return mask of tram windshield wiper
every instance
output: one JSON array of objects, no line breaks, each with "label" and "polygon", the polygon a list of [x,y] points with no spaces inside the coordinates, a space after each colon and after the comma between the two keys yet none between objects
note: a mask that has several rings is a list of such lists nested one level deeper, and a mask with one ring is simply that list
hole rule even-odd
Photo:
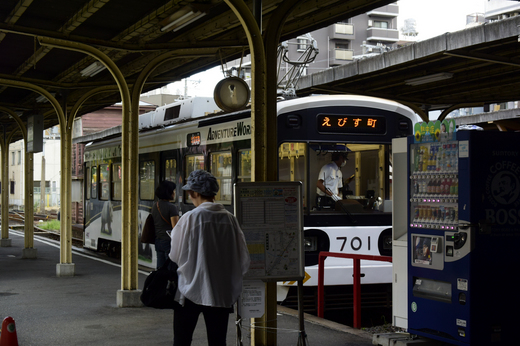
[{"label": "tram windshield wiper", "polygon": [[352,215],[348,210],[346,206],[341,201],[337,201],[336,204],[337,205],[339,204],[341,209],[345,214],[345,215],[351,224],[353,225],[357,224],[357,220],[354,219]]}]

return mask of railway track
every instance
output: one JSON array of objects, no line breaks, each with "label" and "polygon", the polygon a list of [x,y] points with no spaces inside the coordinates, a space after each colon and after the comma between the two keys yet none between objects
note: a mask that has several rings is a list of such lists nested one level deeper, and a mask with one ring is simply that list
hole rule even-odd
[{"label": "railway track", "polygon": [[[60,230],[47,230],[34,225],[35,222],[45,221],[56,220],[58,216],[51,214],[49,215],[35,214],[33,223],[34,230],[34,234],[55,240],[60,240]],[[16,229],[23,228],[25,223],[25,216],[23,212],[19,211],[9,211],[9,227]],[[72,245],[78,247],[83,247],[83,238],[76,237],[72,236]]]}]

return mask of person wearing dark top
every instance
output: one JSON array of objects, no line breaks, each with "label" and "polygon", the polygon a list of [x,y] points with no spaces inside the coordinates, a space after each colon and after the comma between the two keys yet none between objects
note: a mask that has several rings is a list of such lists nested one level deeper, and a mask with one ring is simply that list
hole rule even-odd
[{"label": "person wearing dark top", "polygon": [[170,181],[161,181],[156,189],[155,194],[157,199],[154,203],[152,209],[152,216],[154,221],[155,231],[155,247],[157,258],[157,268],[160,268],[167,260],[171,245],[171,239],[169,234],[178,221],[179,220],[178,211],[175,205],[169,202],[175,199],[175,192],[176,184]]}]

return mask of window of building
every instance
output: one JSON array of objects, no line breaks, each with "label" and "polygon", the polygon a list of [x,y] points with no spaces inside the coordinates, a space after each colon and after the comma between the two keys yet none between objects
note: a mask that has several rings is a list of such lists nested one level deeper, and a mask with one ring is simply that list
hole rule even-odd
[{"label": "window of building", "polygon": [[57,186],[56,181],[52,181],[52,192],[55,193],[57,188]]},{"label": "window of building", "polygon": [[122,198],[121,168],[121,164],[120,163],[116,163],[112,165],[112,192],[113,194],[112,199],[115,200],[121,200]]},{"label": "window of building", "polygon": [[12,159],[11,162],[12,162],[11,165],[14,166],[15,164],[15,152],[13,152],[15,151],[11,152]]},{"label": "window of building", "polygon": [[232,157],[231,152],[218,152],[216,153],[211,153],[210,155],[211,159],[210,164],[210,171],[216,178],[219,184],[219,191],[215,197],[216,202],[229,205],[232,199]]},{"label": "window of building", "polygon": [[140,178],[139,182],[140,200],[154,200],[155,192],[155,161],[145,161],[141,162],[140,169]]},{"label": "window of building", "polygon": [[99,166],[100,179],[100,200],[108,200],[110,195],[110,167],[108,164],[104,164]]},{"label": "window of building", "polygon": [[388,29],[389,25],[388,26],[388,22],[384,21],[375,21],[374,19],[373,23],[373,27],[377,28]]},{"label": "window of building", "polygon": [[15,194],[15,181],[10,181],[10,194]]},{"label": "window of building", "polygon": [[18,157],[17,164],[20,165],[21,165],[21,151],[18,151]]}]

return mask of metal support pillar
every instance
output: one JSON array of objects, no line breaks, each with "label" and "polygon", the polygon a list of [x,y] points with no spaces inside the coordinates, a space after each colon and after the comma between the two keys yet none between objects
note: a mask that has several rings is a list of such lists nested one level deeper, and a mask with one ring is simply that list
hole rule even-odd
[{"label": "metal support pillar", "polygon": [[8,215],[9,211],[8,186],[8,163],[9,143],[4,129],[0,142],[1,158],[0,160],[1,164],[1,174],[2,178],[1,191],[1,232],[0,247],[11,247],[11,240],[9,237],[9,219]]},{"label": "metal support pillar", "polygon": [[72,170],[71,157],[72,153],[71,149],[72,145],[72,126],[69,125],[65,115],[65,121],[60,123],[61,139],[61,164],[60,197],[60,262],[57,266],[57,276],[73,276],[75,271],[75,266],[72,262],[72,235],[71,214],[72,210],[71,205],[71,192]]},{"label": "metal support pillar", "polygon": [[[33,161],[33,153],[29,153],[25,149],[24,160],[24,174],[25,192],[24,196],[25,208],[24,239],[24,247],[22,255],[22,258],[36,258],[37,251],[34,247],[34,224],[30,221],[34,219],[34,210],[33,195],[34,177],[33,172],[34,168]],[[0,106],[0,111],[7,113],[17,122],[24,139],[24,147],[27,148],[27,128],[25,124],[15,112],[7,108]]]},{"label": "metal support pillar", "polygon": [[[67,225],[64,220],[69,220],[69,230],[70,228],[70,213],[71,209],[69,204],[69,208],[65,208],[61,215],[61,222],[60,226],[61,230],[61,235],[60,262],[57,266],[57,276],[70,276],[74,274],[74,266],[71,262],[71,246],[63,248],[64,243],[70,243],[70,229],[69,232],[69,239],[67,239],[67,232],[64,232]],[[0,78],[0,85],[31,90],[40,94],[47,98],[57,114],[60,126],[62,132],[62,136],[66,136],[66,119],[61,106],[58,102],[48,91],[36,85],[30,83],[5,79]],[[70,164],[71,158],[64,161],[62,155],[61,170],[62,175],[61,175],[60,202],[62,206],[71,201],[70,183],[69,185],[69,189],[64,188],[63,182],[64,172],[68,172],[69,176],[69,180],[71,180]],[[67,171],[65,166],[69,161],[69,169]],[[61,265],[66,267],[62,270]],[[70,155],[70,147],[69,145],[69,157]],[[62,148],[64,145],[62,139]],[[69,214],[66,213],[68,209]]]},{"label": "metal support pillar", "polygon": [[[34,168],[33,153],[28,153],[25,150],[25,162],[24,169],[25,189],[24,195],[25,205],[25,212],[24,235],[24,247],[22,255],[22,258],[29,258],[33,259],[37,257],[37,250],[34,246],[34,225],[32,221],[34,218],[34,202],[33,198],[34,182]],[[25,142],[25,148],[27,143]]]},{"label": "metal support pillar", "polygon": [[[138,136],[136,123],[138,114],[133,119],[130,107],[131,103],[129,89],[123,75],[117,66],[106,54],[95,48],[85,44],[56,39],[38,37],[41,45],[53,47],[75,51],[90,55],[102,63],[112,75],[120,91],[122,102],[122,219],[121,264],[122,276],[121,289],[117,293],[116,299],[118,307],[125,307],[140,306],[137,275],[138,266],[137,261],[137,197],[137,182],[138,162],[137,141],[133,140]],[[73,115],[69,120],[72,128]]]},{"label": "metal support pillar", "polygon": [[[252,181],[259,182],[272,181],[276,180],[276,169],[268,164],[268,147],[270,143],[268,143],[267,130],[268,118],[266,101],[266,65],[264,45],[261,32],[257,22],[246,3],[240,0],[225,0],[236,15],[241,23],[246,34],[250,46],[252,69],[252,104],[251,108],[252,136],[251,144],[252,162]],[[255,320],[255,325],[259,326],[264,328],[253,330],[252,341],[253,345],[265,345],[276,346],[277,334],[267,330],[276,330],[277,323],[276,318],[276,282],[266,283],[266,305],[264,317]],[[276,120],[276,112],[274,116]]]}]

